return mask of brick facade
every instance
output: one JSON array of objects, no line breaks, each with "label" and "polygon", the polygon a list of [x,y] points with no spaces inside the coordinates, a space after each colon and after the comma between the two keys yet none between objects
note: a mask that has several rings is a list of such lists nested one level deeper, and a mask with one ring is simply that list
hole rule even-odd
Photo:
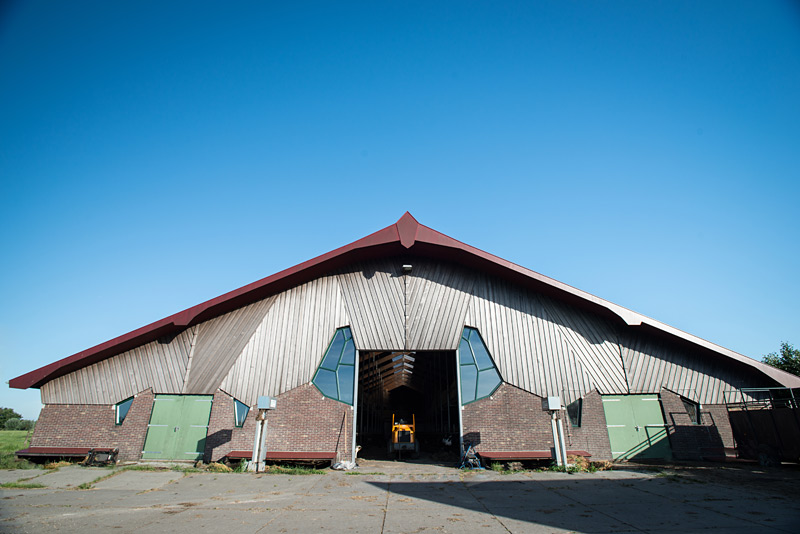
[{"label": "brick facade", "polygon": [[606,420],[601,396],[596,390],[588,393],[582,399],[581,427],[573,427],[565,413],[563,414],[567,445],[567,449],[585,450],[592,455],[592,460],[611,460],[612,456]]},{"label": "brick facade", "polygon": [[[114,405],[47,404],[42,408],[30,446],[55,447],[117,447],[120,461],[140,460],[154,399],[152,389],[137,394],[122,425],[115,425]],[[352,427],[352,407],[324,397],[310,382],[278,396],[276,409],[268,412],[267,448],[272,451],[337,452],[337,460],[348,460],[351,455]],[[464,440],[474,444],[478,451],[518,451],[549,450],[553,445],[549,413],[542,409],[543,398],[507,384],[502,384],[492,396],[466,405],[463,410]],[[702,405],[700,424],[692,423],[679,395],[664,389],[660,397],[673,455],[677,459],[702,459],[704,449],[735,446],[730,423],[725,405]],[[251,450],[255,431],[257,410],[250,410],[243,428],[234,428],[234,399],[220,390],[214,394],[204,461],[218,460],[232,450]],[[583,397],[581,427],[572,427],[566,414],[562,412],[567,448],[589,451],[593,460],[612,459],[601,395],[594,391]]]},{"label": "brick facade", "polygon": [[118,461],[134,461],[140,459],[152,408],[154,395],[150,389],[136,395],[127,415],[122,425],[115,425],[115,405],[48,404],[44,406],[37,422],[30,446],[55,447],[112,447],[119,448]]},{"label": "brick facade", "polygon": [[[277,396],[277,408],[267,412],[267,449],[273,451],[298,452],[337,452],[337,461],[350,459],[352,436],[352,407],[323,396],[312,384],[308,383]],[[206,460],[218,460],[233,450],[252,450],[256,425],[257,410],[251,409],[243,428],[233,428],[234,400],[227,394],[219,390],[214,397],[206,447]]]},{"label": "brick facade", "polygon": [[[493,395],[465,406],[462,415],[465,441],[473,444],[478,452],[527,451],[550,450],[554,445],[550,416],[543,408],[543,398],[508,384],[502,384]],[[589,452],[594,460],[611,459],[611,454],[601,396],[596,392],[590,392],[584,399],[582,409],[582,427],[572,427],[566,414],[562,411],[567,448],[585,450]]]},{"label": "brick facade", "polygon": [[[119,447],[118,460],[123,461],[135,461],[140,459],[146,436],[154,399],[153,391],[148,390],[136,396],[122,425],[115,425],[114,405],[47,404],[42,408],[30,446],[57,447]],[[277,409],[268,412],[267,446],[269,450],[293,452],[337,452],[337,460],[350,460],[352,433],[352,407],[325,397],[312,384],[305,384],[277,397]],[[231,450],[251,450],[256,426],[257,410],[251,410],[242,428],[236,428],[234,422],[234,400],[230,395],[219,390],[214,395],[209,423],[204,461],[218,460]]]},{"label": "brick facade", "polygon": [[679,395],[666,389],[662,389],[660,396],[663,413],[674,458],[681,459],[697,460],[702,458],[704,449],[727,447],[734,447],[734,440],[726,405],[701,405],[701,421],[697,424],[692,422]]}]

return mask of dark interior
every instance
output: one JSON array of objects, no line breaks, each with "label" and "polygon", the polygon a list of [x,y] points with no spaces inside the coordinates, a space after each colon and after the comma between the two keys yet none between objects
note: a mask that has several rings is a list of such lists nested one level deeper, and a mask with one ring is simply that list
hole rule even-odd
[{"label": "dark interior", "polygon": [[455,351],[450,351],[365,351],[360,353],[359,368],[357,419],[357,444],[363,446],[358,457],[376,459],[396,458],[407,459],[417,456],[409,454],[397,455],[388,453],[391,430],[392,415],[409,423],[416,417],[417,440],[420,444],[420,457],[425,460],[455,461],[458,456],[458,405]]}]

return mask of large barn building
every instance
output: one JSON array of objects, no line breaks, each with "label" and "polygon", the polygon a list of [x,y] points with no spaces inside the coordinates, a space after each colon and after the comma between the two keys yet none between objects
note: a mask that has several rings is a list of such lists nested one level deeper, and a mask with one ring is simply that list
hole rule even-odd
[{"label": "large barn building", "polygon": [[422,451],[440,451],[444,438],[466,442],[487,458],[532,458],[549,454],[555,442],[545,398],[559,396],[567,448],[599,458],[698,458],[709,448],[734,446],[725,404],[729,395],[743,387],[800,386],[798,378],[467,245],[422,225],[407,213],[394,224],[346,246],[11,380],[11,388],[40,388],[43,405],[28,455],[96,447],[118,448],[121,460],[169,459],[214,461],[252,449],[258,413],[255,406],[260,395],[276,398],[276,408],[266,412],[268,460],[350,459],[357,444],[385,453],[391,415],[415,419]]}]

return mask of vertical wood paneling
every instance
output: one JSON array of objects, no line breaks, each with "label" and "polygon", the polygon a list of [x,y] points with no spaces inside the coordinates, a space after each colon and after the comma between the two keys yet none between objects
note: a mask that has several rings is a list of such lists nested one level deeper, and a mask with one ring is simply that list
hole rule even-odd
[{"label": "vertical wood paneling", "polygon": [[564,305],[544,296],[539,296],[549,318],[553,321],[565,340],[573,350],[601,393],[627,393],[627,386],[618,344],[618,336],[616,330],[607,322],[599,318],[593,317],[581,311]]},{"label": "vertical wood paneling", "polygon": [[190,336],[190,329],[178,334],[168,345],[155,341],[78,370],[44,384],[41,389],[42,403],[99,404],[114,404],[150,387],[159,393],[180,393],[188,358],[188,340]]},{"label": "vertical wood paneling", "polygon": [[[761,385],[759,372],[677,348],[566,304],[555,299],[463,267],[429,260],[413,259],[413,273],[402,275],[402,260],[391,258],[356,264],[193,327],[175,337],[169,344],[149,343],[49,382],[42,386],[42,400],[47,403],[112,404],[150,387],[157,393],[212,393],[218,387],[250,405],[262,394],[276,395],[310,381],[335,328],[350,325],[359,350],[455,350],[464,324],[478,328],[505,382],[539,395],[563,395],[566,403],[596,388],[603,394],[658,393],[663,386],[703,404],[723,402],[725,392],[744,385]],[[188,374],[187,364],[195,332],[197,337]]]},{"label": "vertical wood paneling", "polygon": [[339,273],[338,278],[341,284],[345,307],[353,324],[353,334],[360,350],[378,350],[403,349],[405,340],[404,293],[404,281],[397,261],[359,263]]},{"label": "vertical wood paneling", "polygon": [[758,383],[757,373],[748,370],[740,365],[722,364],[707,357],[668,345],[640,335],[623,336],[622,352],[629,377],[632,393],[657,393],[664,387],[702,404],[716,404],[723,403],[725,393],[748,384]]},{"label": "vertical wood paneling", "polygon": [[198,325],[198,334],[186,383],[183,393],[192,394],[213,394],[217,389],[261,322],[274,301],[274,297],[270,297],[231,312]]},{"label": "vertical wood paneling", "polygon": [[427,261],[414,260],[412,273],[406,276],[407,286],[408,350],[453,350],[457,347],[466,314],[474,277],[467,271]]},{"label": "vertical wood paneling", "polygon": [[253,405],[259,395],[277,395],[310,381],[317,366],[336,328],[349,325],[349,319],[342,299],[338,276],[327,276],[276,295],[275,300],[220,386],[225,391],[241,401]]},{"label": "vertical wood paneling", "polygon": [[552,395],[564,395],[568,398],[577,398],[590,390],[592,383],[576,350],[568,341],[556,322],[551,319],[536,295],[506,283],[481,276],[475,280],[466,321],[481,332],[504,380],[511,384],[541,396]]}]

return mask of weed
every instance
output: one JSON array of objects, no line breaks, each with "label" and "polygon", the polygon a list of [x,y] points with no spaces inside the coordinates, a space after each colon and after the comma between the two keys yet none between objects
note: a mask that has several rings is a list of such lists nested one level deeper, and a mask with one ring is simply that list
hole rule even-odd
[{"label": "weed", "polygon": [[49,470],[55,470],[61,468],[59,467],[64,467],[72,465],[72,463],[68,461],[59,461],[55,462],[50,462],[43,465],[43,468]]},{"label": "weed", "polygon": [[381,475],[385,475],[385,473],[381,472],[364,472],[350,471],[345,473],[347,475],[373,475],[377,476]]},{"label": "weed", "polygon": [[0,488],[15,489],[34,489],[45,488],[46,486],[42,484],[34,483],[12,482],[8,482],[0,484]]},{"label": "weed", "polygon": [[269,474],[303,475],[322,475],[326,474],[324,471],[310,467],[302,466],[292,466],[272,465],[270,466],[266,466],[264,473]]},{"label": "weed", "polygon": [[212,462],[206,466],[205,470],[209,472],[224,473],[228,473],[233,472],[233,469],[223,464],[216,462]]},{"label": "weed", "polygon": [[489,466],[492,471],[498,474],[505,475],[516,473],[524,470],[523,466],[521,462],[512,462],[505,464],[498,462],[493,462]]}]

